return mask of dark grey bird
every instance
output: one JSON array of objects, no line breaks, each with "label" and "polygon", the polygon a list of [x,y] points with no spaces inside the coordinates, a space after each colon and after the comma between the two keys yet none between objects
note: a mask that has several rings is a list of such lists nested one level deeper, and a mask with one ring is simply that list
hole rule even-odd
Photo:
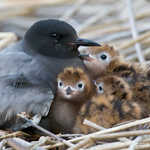
[{"label": "dark grey bird", "polygon": [[54,98],[56,91],[56,80],[57,74],[61,72],[67,66],[79,66],[85,69],[84,65],[77,55],[79,55],[78,48],[80,46],[94,46],[99,45],[92,41],[84,39],[79,39],[75,30],[72,26],[63,21],[55,20],[42,20],[32,25],[26,33],[24,37],[21,41],[16,44],[12,45],[0,52],[0,61],[1,59],[0,68],[0,128],[3,129],[18,130],[27,127],[20,119],[16,118],[16,114],[22,112],[26,112],[32,116],[39,116],[39,122],[41,118],[47,116],[50,109],[51,102]]}]

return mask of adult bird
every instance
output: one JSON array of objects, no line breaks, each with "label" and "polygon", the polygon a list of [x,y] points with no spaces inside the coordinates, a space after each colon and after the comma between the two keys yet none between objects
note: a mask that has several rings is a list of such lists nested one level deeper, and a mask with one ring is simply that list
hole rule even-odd
[{"label": "adult bird", "polygon": [[56,89],[56,80],[57,74],[61,72],[65,67],[70,66],[79,66],[85,69],[83,64],[78,55],[78,47],[82,45],[83,46],[94,46],[99,44],[92,41],[84,39],[79,39],[75,30],[72,26],[63,21],[48,19],[50,20],[45,20],[39,21],[32,25],[29,29],[25,34],[24,38],[19,42],[3,50],[0,54],[0,61],[1,59],[0,68],[0,129],[9,129],[14,130],[24,128],[28,126],[27,124],[25,125],[20,119],[16,118],[16,114],[21,112],[25,112],[32,116],[38,116],[39,120],[43,117],[47,115],[49,111],[51,103],[55,95]]}]

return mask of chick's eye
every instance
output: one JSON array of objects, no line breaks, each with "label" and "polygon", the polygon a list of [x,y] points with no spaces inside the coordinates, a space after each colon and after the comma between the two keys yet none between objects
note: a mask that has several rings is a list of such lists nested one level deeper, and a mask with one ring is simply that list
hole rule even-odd
[{"label": "chick's eye", "polygon": [[58,87],[61,87],[59,88],[63,87],[63,82],[62,81],[58,81]]},{"label": "chick's eye", "polygon": [[99,57],[103,60],[106,60],[107,58],[108,57],[104,54],[103,54]]},{"label": "chick's eye", "polygon": [[83,86],[83,84],[81,82],[79,85],[78,83],[78,88],[82,88]]},{"label": "chick's eye", "polygon": [[100,85],[99,87],[99,91],[103,91],[103,89]]},{"label": "chick's eye", "polygon": [[103,93],[104,91],[103,90],[103,86],[104,85],[101,84],[97,85],[98,93]]},{"label": "chick's eye", "polygon": [[102,52],[98,54],[98,58],[102,61],[109,63],[111,58],[112,57],[108,54],[110,53],[104,52]]},{"label": "chick's eye", "polygon": [[55,33],[53,33],[49,35],[52,37],[55,38],[57,37],[57,34]]},{"label": "chick's eye", "polygon": [[83,90],[84,86],[84,83],[80,82],[77,84],[77,87],[79,90]]}]

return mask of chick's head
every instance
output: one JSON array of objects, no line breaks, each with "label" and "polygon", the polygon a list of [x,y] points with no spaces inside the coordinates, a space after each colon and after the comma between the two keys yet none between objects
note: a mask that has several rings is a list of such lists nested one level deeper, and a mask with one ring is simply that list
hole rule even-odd
[{"label": "chick's head", "polygon": [[117,61],[119,54],[116,50],[115,52],[115,50],[112,46],[106,45],[101,45],[103,46],[99,46],[91,47],[87,48],[84,53],[86,53],[86,55],[83,55],[83,58],[81,53],[81,57],[82,57],[84,63],[89,71],[93,72],[98,75],[106,71],[107,68],[110,64],[115,58]]},{"label": "chick's head", "polygon": [[104,107],[108,107],[106,108],[113,109],[115,106],[117,101],[121,101],[125,99],[127,100],[131,100],[132,96],[132,91],[131,93],[130,87],[123,79],[114,75],[109,75],[99,78],[95,81],[96,89],[96,96],[93,97],[93,100],[95,103],[103,108]]},{"label": "chick's head", "polygon": [[63,72],[58,75],[57,80],[58,85],[57,87],[58,91],[58,95],[65,99],[69,101],[81,102],[81,100],[85,100],[89,98],[92,92],[93,88],[92,83],[88,75],[84,71],[83,69],[74,67],[66,67]]}]

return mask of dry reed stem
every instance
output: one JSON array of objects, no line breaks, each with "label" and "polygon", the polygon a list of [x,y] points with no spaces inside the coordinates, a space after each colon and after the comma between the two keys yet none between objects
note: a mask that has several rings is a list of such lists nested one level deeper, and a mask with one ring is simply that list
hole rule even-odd
[{"label": "dry reed stem", "polygon": [[116,50],[119,50],[128,48],[134,45],[135,43],[140,42],[144,40],[145,40],[150,37],[150,31],[147,32],[141,35],[136,39],[130,40],[126,43],[121,45],[120,47],[116,47]]},{"label": "dry reed stem", "polygon": [[93,38],[102,36],[108,34],[112,34],[117,32],[126,31],[130,28],[126,26],[125,27],[123,26],[124,27],[120,26],[112,26],[110,27],[106,27],[108,28],[104,27],[106,28],[102,30],[101,29],[91,32],[83,33],[85,34],[79,34],[82,36],[88,38]]},{"label": "dry reed stem", "polygon": [[75,145],[71,143],[71,142],[66,140],[62,138],[47,130],[37,124],[33,121],[29,119],[26,117],[26,113],[19,113],[21,114],[17,114],[17,116],[23,119],[27,122],[31,124],[31,126],[37,129],[45,134],[47,134],[49,136],[54,138],[60,142],[62,142],[66,145],[70,147],[73,147]]},{"label": "dry reed stem", "polygon": [[[137,52],[133,49],[131,49],[132,47],[127,48],[126,50],[122,49],[119,49],[120,45],[124,44],[125,46],[125,43],[129,43],[129,40],[126,40],[122,41],[118,40],[118,41],[109,42],[109,44],[114,46],[116,50],[120,52],[122,54],[127,56],[129,53],[129,56],[132,52],[135,53]],[[145,48],[149,47],[150,45],[150,38],[146,38],[148,39],[143,39],[145,40],[141,41],[140,42],[144,48],[143,49],[144,52]]]},{"label": "dry reed stem", "polygon": [[[125,1],[127,2],[127,5],[128,15],[130,23],[132,35],[134,40],[138,38],[138,33],[136,27],[136,23],[133,10],[133,2],[134,1],[130,0]],[[137,42],[135,43],[135,47],[138,57],[138,58],[141,63],[145,61],[145,60],[142,53],[141,46],[139,42]]]},{"label": "dry reed stem", "polygon": [[142,144],[146,143],[150,143],[150,138],[147,138],[142,141],[141,142]]},{"label": "dry reed stem", "polygon": [[[107,129],[94,123],[86,119],[84,119],[83,125],[84,124],[90,127],[94,128],[98,130],[102,130]],[[130,139],[128,139],[124,137],[124,138],[117,139],[121,141],[126,141]]]},{"label": "dry reed stem", "polygon": [[95,137],[94,137],[91,139],[97,140],[101,140],[112,139],[124,137],[136,136],[145,135],[149,135],[150,134],[150,130],[138,130],[136,131],[128,131],[113,133],[109,134],[99,135]]},{"label": "dry reed stem", "polygon": [[[116,26],[123,25],[121,24],[127,21],[127,18],[122,19],[118,18],[120,19],[114,20],[114,19],[109,21],[109,22],[104,23],[102,24],[98,24],[90,26],[89,26],[81,31],[80,32],[81,35],[88,32],[94,32],[98,30],[102,30],[106,28],[106,27],[110,27],[111,28],[114,24],[114,26],[118,25]],[[139,13],[141,14],[137,14],[135,17],[137,21],[138,20],[142,19],[146,17],[149,17],[150,15],[150,11],[148,10],[144,10],[146,11]],[[118,28],[120,28],[119,26]]]},{"label": "dry reed stem", "polygon": [[5,145],[7,144],[7,140],[2,140],[0,143],[0,150],[3,150]]},{"label": "dry reed stem", "polygon": [[[75,146],[68,149],[69,150],[77,150],[82,147],[82,148],[88,145],[88,147],[93,145],[95,143],[93,139],[94,138],[88,138],[86,139],[85,139],[76,144]],[[84,124],[90,127],[94,128],[98,130],[102,130],[106,129],[102,127],[86,119],[85,118],[83,124]]]},{"label": "dry reed stem", "polygon": [[[107,42],[116,40],[116,38],[118,42],[118,39],[129,37],[132,34],[128,31],[129,27],[125,26],[121,27],[123,26],[112,26],[110,27],[104,27],[106,28],[102,30],[98,30],[93,32],[87,32],[86,34],[82,34],[82,36],[87,38],[91,38],[95,39],[96,38],[100,38],[99,42],[100,40],[100,42],[103,41]],[[142,26],[140,30],[138,31],[143,32],[147,31],[147,33],[150,29],[150,27],[146,27],[145,25],[140,25]],[[121,40],[119,45],[122,45],[121,42],[123,43],[123,40],[122,42]],[[125,39],[124,41],[126,41]]]},{"label": "dry reed stem", "polygon": [[83,140],[78,143],[73,147],[68,148],[67,150],[79,150],[81,148],[85,147],[86,145],[91,146],[95,143],[93,139],[89,138],[87,138]]},{"label": "dry reed stem", "polygon": [[[73,6],[70,8],[69,7],[69,11],[68,9],[65,13],[60,19],[67,20],[70,18],[71,18],[72,15],[84,5],[82,4],[84,4],[89,0],[78,0],[78,2],[75,1]],[[76,2],[76,3],[75,4],[75,2]]]},{"label": "dry reed stem", "polygon": [[17,9],[13,9],[13,11],[11,10],[12,11],[8,11],[10,10],[2,12],[1,11],[0,20],[5,20],[11,17],[20,16],[24,16],[28,15],[32,13],[34,9],[28,7],[28,8]]},{"label": "dry reed stem", "polygon": [[32,148],[33,150],[42,145],[44,145],[48,140],[49,142],[49,138],[51,137],[40,137],[40,139],[36,142],[33,144],[32,143]]},{"label": "dry reed stem", "polygon": [[36,0],[36,2],[33,0],[19,0],[21,1],[15,0],[4,0],[6,1],[1,1],[0,4],[0,8],[5,9],[15,8],[19,7],[17,8],[24,7],[33,7],[40,6],[40,7],[44,5],[60,5],[62,3],[70,2],[70,0],[57,0],[53,1],[49,0]]},{"label": "dry reed stem", "polygon": [[17,41],[17,37],[14,33],[8,32],[4,32],[2,33],[1,31],[0,36],[0,40],[1,38],[0,43],[0,50],[8,46],[9,44]]},{"label": "dry reed stem", "polygon": [[22,139],[18,138],[10,138],[6,140],[8,145],[12,147],[11,148],[15,149],[16,150],[35,150],[39,149],[40,150],[46,150],[44,149],[43,148],[38,146],[37,144],[37,146],[26,141]]},{"label": "dry reed stem", "polygon": [[135,150],[135,148],[142,140],[143,139],[142,136],[139,136],[135,138],[132,142],[128,149],[131,150]]},{"label": "dry reed stem", "polygon": [[[128,60],[132,60],[133,61],[137,59],[137,54],[135,53],[133,54],[132,54],[126,57],[125,59]],[[143,51],[143,53],[145,57],[150,54],[150,48],[146,49]],[[144,62],[145,63],[148,61]]]},{"label": "dry reed stem", "polygon": [[65,138],[63,137],[69,137],[67,138],[72,137],[76,137],[83,136],[83,134],[60,134],[57,136],[61,137]]},{"label": "dry reed stem", "polygon": [[104,130],[105,128],[96,124],[95,123],[90,121],[86,119],[84,119],[83,124],[96,129],[99,130]]},{"label": "dry reed stem", "polygon": [[[131,142],[123,142],[125,143],[118,142],[114,143],[116,142],[112,143],[110,143],[102,145],[94,146],[86,150],[117,150],[123,148],[128,148],[130,146]],[[145,145],[139,144],[141,145],[136,145],[135,150],[139,150],[143,149],[141,150],[147,149],[148,150],[149,147],[150,149],[150,144],[143,144]]]},{"label": "dry reed stem", "polygon": [[[103,134],[114,132],[127,129],[135,126],[140,125],[147,123],[149,123],[150,121],[150,117],[143,119],[134,121],[129,123],[125,124],[115,127],[100,131],[86,135],[85,135],[81,137],[79,137],[69,140],[69,142],[77,142],[82,140],[86,138],[96,138],[96,136]],[[44,148],[50,149],[56,147],[58,147],[64,145],[63,143],[57,143],[57,144],[50,146],[44,146]]]},{"label": "dry reed stem", "polygon": [[116,24],[119,26],[121,22],[118,20],[114,20],[103,24],[95,24],[91,26],[89,26],[81,31],[80,31],[79,35],[85,35],[88,31],[89,33],[96,32],[98,30],[102,30],[106,28],[106,27],[110,28],[109,27],[111,28],[112,26],[116,26]]},{"label": "dry reed stem", "polygon": [[8,138],[18,137],[25,136],[30,136],[30,135],[21,131],[16,131],[18,132],[11,133],[6,135],[0,136],[0,140],[2,140]]},{"label": "dry reed stem", "polygon": [[132,143],[130,142],[112,142],[114,143],[109,143],[101,145],[93,146],[93,147],[86,149],[89,150],[117,150],[122,148],[126,148]]},{"label": "dry reed stem", "polygon": [[102,13],[98,13],[94,15],[88,19],[86,20],[88,21],[86,21],[81,25],[77,28],[78,33],[80,34],[82,31],[83,30],[84,30],[88,27],[93,24],[98,20],[101,18],[102,18],[107,15],[113,13],[111,12],[115,11],[115,8],[113,7],[112,6],[108,12],[107,10],[100,12]]}]

